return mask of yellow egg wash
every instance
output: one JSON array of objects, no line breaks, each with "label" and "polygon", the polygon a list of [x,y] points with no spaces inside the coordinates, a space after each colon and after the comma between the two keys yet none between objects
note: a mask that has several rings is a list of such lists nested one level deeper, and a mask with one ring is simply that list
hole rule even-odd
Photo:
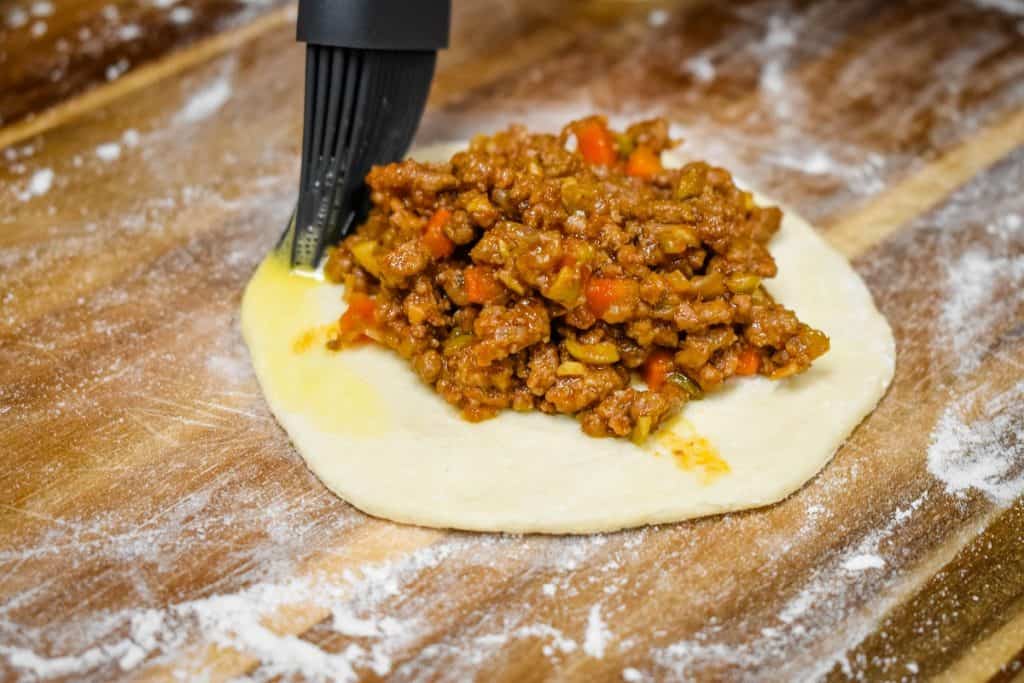
[{"label": "yellow egg wash", "polygon": [[344,352],[330,351],[324,346],[336,323],[336,317],[322,308],[323,288],[329,286],[317,274],[292,272],[284,260],[273,252],[260,265],[246,289],[242,303],[242,330],[264,393],[278,404],[275,408],[304,416],[321,431],[368,437],[387,429],[388,417],[384,402],[376,389],[354,372],[344,358]]},{"label": "yellow egg wash", "polygon": [[678,467],[688,471],[699,470],[703,484],[710,484],[731,471],[729,464],[721,457],[713,444],[698,433],[692,423],[682,417],[678,417],[663,427],[655,436],[655,452],[660,454],[662,449],[669,452],[675,460]]}]

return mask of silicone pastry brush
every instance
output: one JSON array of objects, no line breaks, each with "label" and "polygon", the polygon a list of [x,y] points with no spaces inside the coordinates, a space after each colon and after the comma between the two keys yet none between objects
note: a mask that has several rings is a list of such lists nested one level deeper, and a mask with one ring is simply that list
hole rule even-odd
[{"label": "silicone pastry brush", "polygon": [[394,162],[404,155],[418,127],[434,72],[437,50],[447,47],[451,0],[298,0],[297,40],[307,43],[303,140],[299,194],[295,211],[278,247],[288,250],[291,266],[315,268],[326,248],[340,239],[365,213],[369,201],[363,179],[372,165]]}]

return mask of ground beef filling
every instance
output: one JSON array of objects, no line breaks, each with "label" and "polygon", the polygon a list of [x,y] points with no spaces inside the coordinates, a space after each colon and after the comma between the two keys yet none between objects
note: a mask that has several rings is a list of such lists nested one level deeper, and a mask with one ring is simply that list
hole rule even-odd
[{"label": "ground beef filling", "polygon": [[734,375],[760,374],[776,380],[804,371],[829,348],[828,338],[772,299],[760,283],[777,272],[767,244],[780,227],[780,209],[756,205],[751,195],[735,187],[729,172],[697,161],[675,170],[661,167],[660,153],[673,145],[665,120],[642,121],[623,132],[611,131],[601,116],[572,122],[558,135],[532,134],[517,125],[493,136],[479,136],[446,164],[407,161],[373,168],[367,177],[373,205],[367,220],[331,252],[324,269],[328,280],[345,284],[349,306],[328,346],[335,350],[370,338],[407,358],[419,376],[471,421],[484,420],[506,409],[575,415],[588,435],[645,438],[687,401],[698,399]]}]

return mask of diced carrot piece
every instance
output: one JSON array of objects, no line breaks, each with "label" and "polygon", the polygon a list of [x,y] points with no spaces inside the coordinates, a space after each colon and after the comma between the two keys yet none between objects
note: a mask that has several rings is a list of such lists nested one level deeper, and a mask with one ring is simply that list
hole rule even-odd
[{"label": "diced carrot piece", "polygon": [[603,316],[613,305],[623,303],[630,294],[636,290],[636,283],[630,279],[610,278],[591,278],[586,285],[585,294],[586,300],[591,310],[599,317]]},{"label": "diced carrot piece", "polygon": [[652,151],[649,147],[643,146],[639,146],[629,156],[626,167],[626,173],[632,176],[642,178],[648,178],[663,170],[659,156]]},{"label": "diced carrot piece", "polygon": [[443,229],[451,216],[451,211],[441,208],[432,215],[425,228],[423,238],[424,245],[435,259],[445,259],[453,253],[455,246],[454,242],[448,238]]},{"label": "diced carrot piece", "polygon": [[591,119],[578,126],[574,132],[577,139],[578,148],[581,154],[588,163],[609,166],[617,160],[617,153],[613,136],[603,122],[597,119]]},{"label": "diced carrot piece", "polygon": [[748,347],[739,353],[738,362],[736,368],[736,374],[746,376],[757,374],[761,364],[761,359],[759,353],[753,348]]},{"label": "diced carrot piece", "polygon": [[659,391],[664,385],[668,376],[674,370],[674,363],[672,354],[668,351],[664,349],[657,349],[649,355],[644,365],[643,377],[650,390],[655,391]]},{"label": "diced carrot piece", "polygon": [[470,266],[465,269],[464,274],[467,297],[471,303],[485,304],[499,297],[504,291],[502,286],[495,277],[492,269],[481,266]]},{"label": "diced carrot piece", "polygon": [[339,328],[343,336],[352,339],[356,338],[361,333],[375,324],[376,304],[372,298],[363,293],[355,293],[349,296],[348,307],[339,320]]}]

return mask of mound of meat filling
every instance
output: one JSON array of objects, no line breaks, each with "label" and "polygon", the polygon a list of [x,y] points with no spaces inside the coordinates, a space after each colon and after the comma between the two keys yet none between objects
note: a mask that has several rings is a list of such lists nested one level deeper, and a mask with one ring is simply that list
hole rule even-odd
[{"label": "mound of meat filling", "polygon": [[758,374],[778,380],[803,371],[829,348],[828,338],[771,298],[761,284],[777,272],[767,244],[780,227],[781,210],[757,205],[750,193],[737,189],[727,171],[698,161],[676,169],[663,168],[660,153],[673,146],[665,120],[643,121],[617,133],[597,116],[571,122],[557,135],[531,133],[518,125],[492,136],[479,136],[447,163],[429,164],[410,160],[373,168],[367,177],[373,206],[366,221],[332,250],[324,268],[328,279],[343,284],[349,306],[328,346],[335,350],[370,338],[406,358],[421,378],[471,421],[487,419],[506,409],[575,415],[588,435],[645,438],[689,400],[699,399],[731,377]]}]

